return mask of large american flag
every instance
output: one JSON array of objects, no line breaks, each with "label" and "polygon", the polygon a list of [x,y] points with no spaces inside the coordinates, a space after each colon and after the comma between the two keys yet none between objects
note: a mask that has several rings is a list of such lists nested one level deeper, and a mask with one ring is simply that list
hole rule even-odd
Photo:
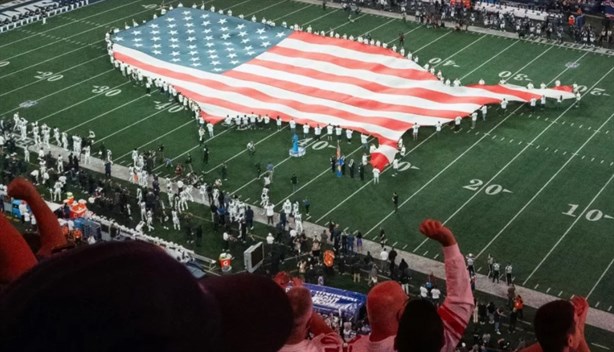
[{"label": "large american flag", "polygon": [[164,79],[182,94],[200,104],[203,119],[216,123],[228,116],[251,113],[281,117],[285,121],[292,119],[301,124],[324,127],[330,123],[377,137],[381,146],[371,157],[373,166],[382,169],[395,157],[397,141],[414,125],[433,126],[439,121],[447,124],[457,116],[464,117],[484,105],[498,103],[505,97],[509,101],[528,101],[542,96],[571,98],[569,92],[551,89],[532,89],[509,85],[458,87],[447,86],[426,70],[414,62],[387,48],[365,44],[352,40],[314,34],[261,23],[194,8],[177,8],[144,24],[118,32],[112,37],[114,58],[137,68],[146,76]]}]

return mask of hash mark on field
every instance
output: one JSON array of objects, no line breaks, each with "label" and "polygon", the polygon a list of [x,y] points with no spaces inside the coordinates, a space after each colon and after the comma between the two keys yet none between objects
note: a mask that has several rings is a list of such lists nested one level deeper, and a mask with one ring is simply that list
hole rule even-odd
[{"label": "hash mark on field", "polygon": [[555,149],[554,153],[557,153],[558,151],[558,149]]},{"label": "hash mark on field", "polygon": [[249,197],[245,199],[244,202],[248,202],[251,198],[250,199]]},{"label": "hash mark on field", "polygon": [[608,309],[608,312],[610,312],[612,308],[612,307],[611,305]]},{"label": "hash mark on field", "polygon": [[512,143],[514,139],[510,139],[509,142],[510,143]]},{"label": "hash mark on field", "polygon": [[591,160],[592,163],[595,159],[595,157],[592,157]]},{"label": "hash mark on field", "polygon": [[501,141],[505,140],[505,137],[501,137]]},{"label": "hash mark on field", "polygon": [[578,127],[581,128],[583,127],[583,124],[582,124]]},{"label": "hash mark on field", "polygon": [[597,308],[599,306],[600,302],[599,301],[595,304],[595,308]]},{"label": "hash mark on field", "polygon": [[603,164],[605,160],[603,158],[600,163],[601,164]]},{"label": "hash mark on field", "polygon": [[542,116],[537,116],[536,119],[540,119],[541,117]]},{"label": "hash mark on field", "polygon": [[523,143],[523,141],[519,141],[518,144],[519,145]]},{"label": "hash mark on field", "polygon": [[565,155],[567,154],[567,151],[566,151],[562,154]]},{"label": "hash mark on field", "polygon": [[549,147],[546,147],[545,151],[548,151],[549,149]]},{"label": "hash mark on field", "polygon": [[539,287],[539,283],[534,286],[534,290],[535,290]]},{"label": "hash mark on field", "polygon": [[575,294],[572,294],[570,298],[571,299],[573,299],[575,296]]},{"label": "hash mark on field", "polygon": [[564,121],[563,120],[561,124],[563,125],[567,122]]},{"label": "hash mark on field", "polygon": [[376,234],[373,238],[373,240],[377,239],[378,236]]},{"label": "hash mark on field", "polygon": [[476,272],[480,272],[480,271],[482,268],[483,267],[479,267],[476,271]]},{"label": "hash mark on field", "polygon": [[540,147],[540,145],[538,145],[534,148],[539,149]]},{"label": "hash mark on field", "polygon": [[546,291],[546,293],[550,293],[549,292],[551,289],[552,288],[548,288]]},{"label": "hash mark on field", "polygon": [[582,156],[581,160],[585,159],[586,155],[582,155]]},{"label": "hash mark on field", "polygon": [[349,228],[350,227],[345,227],[347,228],[344,228],[343,232],[346,232]]},{"label": "hash mark on field", "polygon": [[423,256],[427,256],[425,255],[430,251],[426,250],[428,251],[424,252]]},{"label": "hash mark on field", "polygon": [[494,134],[491,139],[493,140],[497,138],[496,134],[495,136]]},{"label": "hash mark on field", "polygon": [[438,254],[434,256],[434,259],[437,259],[439,256],[439,252]]},{"label": "hash mark on field", "polygon": [[392,245],[392,247],[396,246],[398,242],[395,241]]},{"label": "hash mark on field", "polygon": [[404,251],[405,249],[405,248],[409,245],[405,244],[402,248]]},{"label": "hash mark on field", "polygon": [[562,294],[563,292],[564,291],[560,291],[558,295],[559,298]]},{"label": "hash mark on field", "polygon": [[574,126],[574,125],[573,121],[570,125],[570,126]]}]

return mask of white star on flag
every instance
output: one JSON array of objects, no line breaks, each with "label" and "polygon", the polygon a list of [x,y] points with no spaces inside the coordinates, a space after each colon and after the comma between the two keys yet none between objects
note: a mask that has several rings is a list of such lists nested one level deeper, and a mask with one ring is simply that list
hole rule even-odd
[{"label": "white star on flag", "polygon": [[180,52],[176,51],[174,51],[170,54],[173,56],[179,56],[180,54]]},{"label": "white star on flag", "polygon": [[197,48],[197,46],[195,45],[189,45],[188,48],[192,50]]},{"label": "white star on flag", "polygon": [[244,31],[242,31],[238,34],[240,37],[244,37],[248,35],[248,33]]},{"label": "white star on flag", "polygon": [[208,26],[210,23],[210,21],[205,21],[203,22],[202,23],[203,26]]},{"label": "white star on flag", "polygon": [[215,66],[220,65],[220,62],[218,61],[212,61],[211,64]]},{"label": "white star on flag", "polygon": [[222,25],[226,23],[228,21],[224,18],[222,18],[217,22]]},{"label": "white star on flag", "polygon": [[117,38],[116,36],[114,40],[117,41],[123,41],[124,39],[123,38],[118,36]]},{"label": "white star on flag", "polygon": [[262,47],[266,47],[270,46],[270,42],[266,41],[268,42],[263,42],[261,45]]},{"label": "white star on flag", "polygon": [[206,34],[207,34],[211,32],[213,30],[209,29],[206,29],[202,32]]},{"label": "white star on flag", "polygon": [[157,55],[161,55],[163,53],[161,51],[157,50],[153,50],[152,52]]},{"label": "white star on flag", "polygon": [[259,34],[261,34],[265,33],[265,29],[263,28],[259,28],[256,32]]},{"label": "white star on flag", "polygon": [[229,58],[231,58],[231,59],[236,57],[237,55],[234,53],[230,53],[226,56]]},{"label": "white star on flag", "polygon": [[209,55],[210,60],[211,59],[215,59],[218,58],[218,55],[214,54],[213,54]]},{"label": "white star on flag", "polygon": [[197,57],[194,57],[189,59],[194,62],[201,60]]},{"label": "white star on flag", "polygon": [[200,18],[205,19],[209,17],[209,15],[208,14],[204,14],[200,16],[202,17]]},{"label": "white star on flag", "polygon": [[170,41],[174,43],[180,41],[176,38],[172,37],[171,36]]},{"label": "white star on flag", "polygon": [[195,37],[194,37],[190,37],[186,40],[190,42],[197,40],[196,39]]},{"label": "white star on flag", "polygon": [[133,34],[134,35],[136,36],[141,34],[141,31],[134,31]]},{"label": "white star on flag", "polygon": [[224,34],[220,37],[224,40],[226,40],[230,38],[230,34],[226,34],[228,33]]},{"label": "white star on flag", "polygon": [[212,47],[216,45],[214,43],[208,42],[210,43],[206,43],[205,46],[210,47]]},{"label": "white star on flag", "polygon": [[172,37],[173,36],[178,34],[178,31],[176,30],[173,30],[169,31],[169,33]]},{"label": "white star on flag", "polygon": [[194,26],[192,23],[186,23],[185,26],[186,27],[190,28]]},{"label": "white star on flag", "polygon": [[169,28],[175,28],[176,26],[176,24],[170,24],[166,26]]},{"label": "white star on flag", "polygon": [[158,34],[161,32],[158,30],[154,30],[149,33],[151,34],[155,34],[153,35]]},{"label": "white star on flag", "polygon": [[171,44],[170,47],[173,48],[178,48],[181,46],[177,44]]},{"label": "white star on flag", "polygon": [[190,29],[186,30],[187,35],[188,34],[192,34],[195,33],[195,30],[191,29]]},{"label": "white star on flag", "polygon": [[243,24],[239,24],[241,25],[237,25],[236,29],[239,30],[243,29],[244,27],[245,29],[245,25]]},{"label": "white star on flag", "polygon": [[170,17],[166,19],[167,22],[171,22],[175,21],[175,19],[171,17]]},{"label": "white star on flag", "polygon": [[182,60],[179,58],[174,58],[172,59],[171,60],[171,61],[176,62],[178,62]]},{"label": "white star on flag", "polygon": [[198,51],[193,50],[188,53],[193,56],[199,53],[198,52]]},{"label": "white star on flag", "polygon": [[152,41],[157,42],[155,41],[159,41],[162,39],[159,37],[152,37]]},{"label": "white star on flag", "polygon": [[161,45],[159,44],[154,44],[153,47],[155,49],[161,48]]},{"label": "white star on flag", "polygon": [[151,24],[151,27],[154,28],[159,28],[159,26],[158,25],[154,23],[155,24]]},{"label": "white star on flag", "polygon": [[248,38],[246,38],[240,41],[242,42],[240,43],[245,44],[247,43],[251,40]]}]

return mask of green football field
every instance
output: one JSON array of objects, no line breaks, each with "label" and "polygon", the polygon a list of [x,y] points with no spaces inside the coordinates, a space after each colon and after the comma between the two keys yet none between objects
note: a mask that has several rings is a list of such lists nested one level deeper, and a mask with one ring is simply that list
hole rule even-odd
[{"label": "green football field", "polygon": [[[329,219],[374,238],[382,226],[394,247],[436,259],[440,252],[434,244],[424,242],[416,228],[425,217],[439,218],[455,231],[464,252],[478,255],[477,268],[485,274],[487,254],[492,254],[504,265],[512,262],[517,283],[536,290],[567,298],[575,294],[588,296],[592,306],[610,312],[614,303],[614,161],[614,58],[589,52],[483,34],[453,32],[447,29],[431,29],[385,17],[361,15],[355,23],[347,22],[345,12],[288,0],[232,0],[206,1],[206,5],[232,9],[234,13],[312,26],[316,29],[359,35],[369,32],[375,39],[395,44],[400,32],[405,33],[406,49],[418,55],[422,64],[429,62],[451,79],[460,78],[464,84],[476,83],[481,77],[491,85],[503,78],[516,84],[561,82],[565,84],[578,83],[584,95],[578,108],[571,100],[559,104],[549,101],[545,110],[531,111],[527,106],[511,103],[505,113],[492,106],[487,121],[479,121],[474,128],[465,120],[459,134],[447,127],[437,136],[431,128],[422,128],[417,142],[406,136],[407,153],[397,176],[385,170],[378,185],[372,185],[369,170],[365,181],[347,176],[338,179],[330,171],[329,158],[337,148],[335,142],[303,140],[308,155],[299,159],[287,157],[291,136],[288,128],[245,131],[216,127],[217,135],[206,143],[211,151],[209,166],[202,165],[196,126],[191,115],[158,93],[147,96],[143,87],[133,85],[112,68],[106,53],[104,34],[110,27],[151,18],[157,5],[147,1],[110,0],[89,7],[0,35],[0,116],[10,117],[16,111],[28,119],[42,122],[73,134],[86,135],[91,128],[97,135],[97,145],[104,144],[113,151],[115,161],[128,166],[131,149],[155,149],[160,142],[166,146],[166,154],[181,162],[190,151],[195,159],[194,167],[207,173],[207,182],[218,177],[222,161],[228,163],[228,179],[223,188],[257,204],[263,183],[256,178],[255,164],[273,162],[276,167],[272,198],[278,205],[286,199],[309,199],[312,205],[309,221],[324,225]],[[362,151],[357,134],[351,144],[341,141],[342,153],[359,162]],[[245,153],[245,145],[252,139],[258,146],[254,158]],[[400,211],[394,213],[391,198],[393,191],[399,194]],[[300,187],[293,193],[289,178],[296,172]],[[157,171],[163,176],[170,171],[158,166]]]}]

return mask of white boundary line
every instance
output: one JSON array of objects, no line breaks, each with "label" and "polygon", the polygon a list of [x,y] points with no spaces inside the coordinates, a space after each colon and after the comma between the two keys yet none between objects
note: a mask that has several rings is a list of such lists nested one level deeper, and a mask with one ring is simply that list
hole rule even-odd
[{"label": "white boundary line", "polygon": [[[602,127],[606,125],[614,116],[613,113],[598,129],[594,130],[593,134],[585,141],[549,179],[529,200],[506,224],[486,245],[476,256],[476,259],[485,252],[488,247],[508,228],[511,224],[545,189],[558,175],[578,154],[600,131]],[[545,132],[556,123],[556,121],[571,109],[576,104],[572,104],[554,120],[537,136],[530,142],[507,164],[501,169],[487,182],[485,187],[496,177],[503,171],[519,156],[526,150],[531,147],[534,142]],[[483,186],[471,197],[454,213],[446,220],[446,222],[456,215],[456,214],[478,194],[485,188]],[[590,88],[593,89],[607,74]],[[607,73],[610,73],[614,68],[613,68]]]},{"label": "white boundary line", "polygon": [[253,12],[246,15],[245,16],[245,17],[250,16],[252,16],[260,12],[279,5],[285,3],[286,3],[290,0],[282,0],[282,1],[274,3],[270,5]]},{"label": "white boundary line", "polygon": [[335,9],[337,10],[327,11],[327,13],[318,17],[302,24],[304,25],[302,26],[307,25],[320,19],[328,16],[332,14],[340,11],[340,9]]},{"label": "white boundary line", "polygon": [[394,17],[386,22],[368,31],[361,34],[361,36],[365,36],[365,35],[382,27],[387,25],[396,20]]},{"label": "white boundary line", "polygon": [[599,196],[610,183],[614,178],[614,173],[612,175],[599,191],[587,205],[574,221],[565,232],[559,239],[542,259],[529,275],[523,282],[523,286],[530,279],[546,260],[568,234],[575,225],[583,216]]},{"label": "white boundary line", "polygon": [[[148,142],[136,148],[138,150],[142,148],[147,145],[151,144],[160,139],[190,124],[192,124],[198,122],[194,119],[180,125],[162,135],[156,137],[156,139],[148,141]],[[116,162],[131,154],[131,151],[130,151],[113,160]]]},{"label": "white boundary line", "polygon": [[150,119],[150,118],[159,114],[166,111],[167,110],[160,110],[147,116],[141,119],[136,121],[131,124],[120,129],[104,137],[97,140],[94,144],[96,144],[103,141],[136,125],[146,120]]}]

